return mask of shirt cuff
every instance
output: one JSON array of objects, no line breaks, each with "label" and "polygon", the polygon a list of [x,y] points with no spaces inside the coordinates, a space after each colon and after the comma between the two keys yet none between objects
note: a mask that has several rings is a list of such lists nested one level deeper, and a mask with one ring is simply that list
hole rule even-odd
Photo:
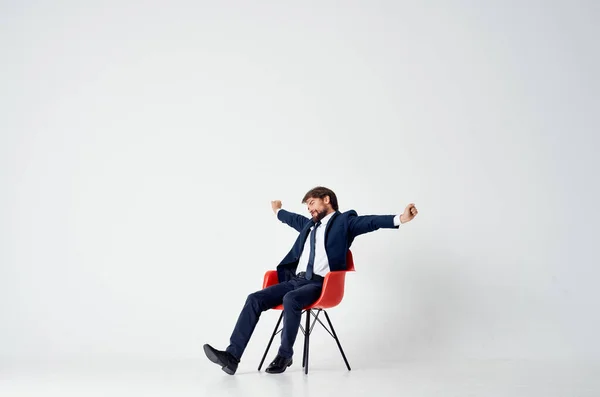
[{"label": "shirt cuff", "polygon": [[400,215],[396,215],[394,218],[394,226],[399,226],[401,224],[400,219]]}]

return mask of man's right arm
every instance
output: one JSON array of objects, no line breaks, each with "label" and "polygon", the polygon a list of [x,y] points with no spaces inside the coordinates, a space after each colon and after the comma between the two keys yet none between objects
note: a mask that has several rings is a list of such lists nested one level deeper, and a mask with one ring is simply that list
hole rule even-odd
[{"label": "man's right arm", "polygon": [[310,222],[310,219],[301,215],[290,212],[282,209],[282,205],[281,201],[277,200],[271,202],[273,210],[277,217],[281,222],[285,223],[299,232],[305,227],[306,223]]}]

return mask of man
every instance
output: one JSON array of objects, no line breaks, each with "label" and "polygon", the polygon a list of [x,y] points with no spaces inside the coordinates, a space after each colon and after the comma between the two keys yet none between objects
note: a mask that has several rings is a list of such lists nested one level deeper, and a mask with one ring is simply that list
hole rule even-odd
[{"label": "man", "polygon": [[282,209],[282,204],[279,200],[271,202],[272,208],[279,220],[297,230],[299,235],[291,250],[277,267],[278,279],[279,283],[249,295],[243,308],[230,338],[230,344],[225,351],[220,351],[207,344],[204,347],[205,354],[213,362],[221,366],[226,373],[233,375],[262,312],[283,303],[284,322],[278,354],[265,371],[269,373],[282,373],[292,364],[293,346],[298,332],[303,308],[315,302],[320,296],[325,275],[330,271],[346,270],[346,254],[356,236],[383,228],[398,228],[400,224],[412,221],[418,212],[414,204],[409,204],[401,215],[380,215],[360,216],[353,210],[342,213],[338,211],[337,197],[332,190],[319,186],[308,191],[301,202],[306,204],[312,219]]}]

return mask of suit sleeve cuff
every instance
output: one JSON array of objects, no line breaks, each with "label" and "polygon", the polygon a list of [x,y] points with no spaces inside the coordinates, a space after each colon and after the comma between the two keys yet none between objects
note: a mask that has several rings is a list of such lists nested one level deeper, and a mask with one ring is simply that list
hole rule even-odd
[{"label": "suit sleeve cuff", "polygon": [[394,218],[394,226],[396,227],[400,225],[401,224],[400,219],[400,215],[396,215]]}]

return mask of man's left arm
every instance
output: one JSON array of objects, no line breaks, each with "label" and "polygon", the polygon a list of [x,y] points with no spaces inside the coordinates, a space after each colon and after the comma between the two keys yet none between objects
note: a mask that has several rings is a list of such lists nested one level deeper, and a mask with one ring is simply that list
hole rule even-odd
[{"label": "man's left arm", "polygon": [[403,224],[412,220],[419,213],[413,202],[407,206],[402,214],[394,216],[395,215],[372,215],[360,216],[354,215],[349,218],[349,233],[356,236],[377,230],[381,228],[398,228],[400,224]]}]

